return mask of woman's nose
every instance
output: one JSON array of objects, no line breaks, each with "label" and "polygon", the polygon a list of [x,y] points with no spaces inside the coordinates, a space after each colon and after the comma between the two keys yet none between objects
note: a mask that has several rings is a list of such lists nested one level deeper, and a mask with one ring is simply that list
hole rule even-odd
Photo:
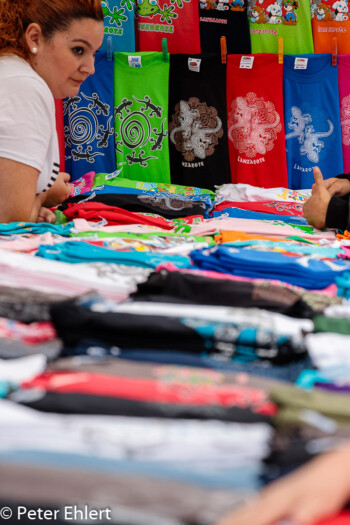
[{"label": "woman's nose", "polygon": [[82,65],[81,66],[80,70],[89,75],[90,75],[94,74],[95,70],[95,58],[92,54],[92,56],[86,58],[86,59]]}]

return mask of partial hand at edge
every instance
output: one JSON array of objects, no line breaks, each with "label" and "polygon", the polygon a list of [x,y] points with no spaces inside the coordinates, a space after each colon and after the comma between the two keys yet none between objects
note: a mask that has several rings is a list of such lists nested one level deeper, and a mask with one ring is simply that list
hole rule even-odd
[{"label": "partial hand at edge", "polygon": [[350,444],[341,449],[325,453],[289,475],[273,483],[261,492],[260,496],[245,506],[219,520],[215,525],[274,525],[280,520],[286,519],[297,525],[313,525],[319,520],[329,517],[340,511],[349,498],[350,494]]},{"label": "partial hand at edge", "polygon": [[325,227],[327,211],[331,195],[327,188],[321,172],[318,167],[314,167],[313,171],[315,182],[312,188],[312,196],[304,203],[303,212],[304,217],[307,219],[308,223],[316,228],[321,229]]}]

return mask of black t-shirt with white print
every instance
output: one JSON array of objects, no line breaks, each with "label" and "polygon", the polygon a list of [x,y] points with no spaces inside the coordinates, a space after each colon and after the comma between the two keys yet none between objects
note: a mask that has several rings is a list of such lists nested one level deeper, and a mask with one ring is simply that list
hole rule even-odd
[{"label": "black t-shirt with white print", "polygon": [[226,65],[221,62],[220,54],[205,54],[195,55],[173,54],[170,58],[169,109],[168,113],[169,123],[169,146],[171,173],[171,183],[206,188],[213,190],[215,185],[219,185],[231,182],[230,168],[228,150],[226,96]]}]

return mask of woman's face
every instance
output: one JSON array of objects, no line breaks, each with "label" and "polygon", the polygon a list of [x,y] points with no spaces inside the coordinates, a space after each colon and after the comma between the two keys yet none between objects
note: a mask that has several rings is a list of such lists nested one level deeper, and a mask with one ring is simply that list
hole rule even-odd
[{"label": "woman's face", "polygon": [[31,62],[33,68],[45,81],[48,85],[54,97],[59,98],[71,97],[77,94],[83,81],[96,70],[94,68],[95,52],[101,47],[104,34],[104,26],[103,22],[88,18],[82,18],[72,22],[67,29],[54,33],[53,37],[48,40],[41,38],[37,49],[37,53],[32,57]]}]

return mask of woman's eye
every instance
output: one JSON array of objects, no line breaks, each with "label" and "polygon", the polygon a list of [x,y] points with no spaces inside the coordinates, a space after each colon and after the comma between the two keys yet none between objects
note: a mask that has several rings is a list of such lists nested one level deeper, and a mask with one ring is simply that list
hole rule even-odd
[{"label": "woman's eye", "polygon": [[84,52],[84,48],[82,47],[74,47],[73,49],[73,53],[77,55],[82,55]]}]

